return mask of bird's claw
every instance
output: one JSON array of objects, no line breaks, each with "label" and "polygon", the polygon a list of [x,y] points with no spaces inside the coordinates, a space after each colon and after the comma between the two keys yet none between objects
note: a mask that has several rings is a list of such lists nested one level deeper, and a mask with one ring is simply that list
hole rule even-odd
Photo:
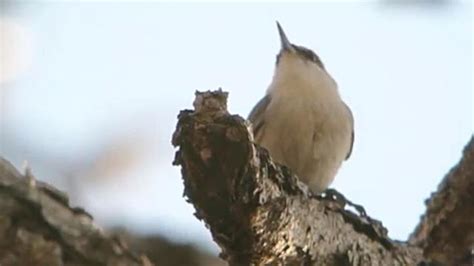
[{"label": "bird's claw", "polygon": [[315,196],[320,199],[331,199],[337,202],[343,209],[347,205],[351,206],[352,207],[358,212],[361,217],[367,217],[367,213],[362,205],[356,204],[349,200],[342,194],[336,190],[334,189],[327,189],[320,195]]}]

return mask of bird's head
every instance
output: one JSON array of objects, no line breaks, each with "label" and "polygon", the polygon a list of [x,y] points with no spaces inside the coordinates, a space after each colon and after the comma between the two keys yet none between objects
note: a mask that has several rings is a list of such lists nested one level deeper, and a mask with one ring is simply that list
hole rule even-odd
[{"label": "bird's head", "polygon": [[302,46],[295,45],[290,42],[278,21],[277,23],[281,44],[281,50],[277,56],[276,63],[277,69],[285,66],[292,65],[303,67],[305,66],[310,68],[315,67],[319,68],[324,70],[325,68],[322,62],[318,56],[311,50]]}]

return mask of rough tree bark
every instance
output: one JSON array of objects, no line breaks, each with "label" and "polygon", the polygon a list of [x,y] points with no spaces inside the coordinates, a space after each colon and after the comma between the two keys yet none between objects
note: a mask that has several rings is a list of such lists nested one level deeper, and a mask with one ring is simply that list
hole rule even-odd
[{"label": "rough tree bark", "polygon": [[8,162],[0,157],[0,265],[4,266],[43,265],[52,266],[59,265],[91,265],[136,266],[141,265],[145,266],[152,265],[145,256],[140,256],[131,252],[125,243],[116,238],[106,236],[99,227],[94,224],[90,215],[80,208],[73,208],[69,206],[68,199],[65,194],[46,184],[35,180],[29,171],[23,176]]},{"label": "rough tree bark", "polygon": [[[215,240],[222,249],[221,256],[233,265],[265,264],[298,265],[473,265],[474,225],[474,138],[466,146],[461,162],[451,170],[427,202],[427,211],[407,243],[390,240],[381,223],[361,213],[354,213],[346,209],[346,201],[342,195],[311,196],[305,185],[300,183],[288,169],[272,162],[266,151],[254,145],[247,123],[241,117],[228,115],[226,105],[227,94],[219,91],[196,94],[195,111],[182,111],[173,140],[174,145],[180,146],[174,162],[182,166],[185,194],[196,209],[196,216],[206,222]],[[151,265],[148,259],[131,251],[122,239],[109,236],[94,224],[91,217],[83,209],[71,207],[65,194],[46,184],[35,181],[31,173],[20,174],[11,164],[0,158],[0,265]]]},{"label": "rough tree bark", "polygon": [[474,265],[474,153],[474,139],[473,137],[463,151],[463,157],[457,166],[452,168],[439,185],[438,190],[432,194],[430,198],[426,201],[427,209],[426,213],[422,217],[420,223],[410,237],[409,242],[423,248],[424,253],[427,258],[448,265]]},{"label": "rough tree bark", "polygon": [[174,266],[178,265],[217,266],[223,265],[223,261],[188,244],[179,244],[171,242],[158,235],[135,235],[123,229],[111,229],[106,233],[93,222],[91,216],[81,209],[71,207],[68,202],[67,195],[51,186],[34,179],[31,172],[27,171],[24,175],[20,173],[8,162],[0,157],[0,266],[15,266],[96,265],[125,266],[144,265]]},{"label": "rough tree bark", "polygon": [[[195,207],[197,218],[204,220],[222,251],[220,256],[233,265],[395,265],[450,264],[454,261],[467,263],[472,245],[472,236],[474,229],[472,222],[473,143],[466,148],[464,160],[447,177],[439,191],[447,195],[438,198],[435,194],[429,204],[429,209],[417,231],[413,234],[412,241],[398,242],[388,238],[387,231],[380,222],[361,213],[354,213],[346,208],[347,202],[341,194],[313,196],[303,184],[286,168],[273,162],[267,152],[254,144],[248,122],[236,115],[230,115],[227,111],[227,93],[220,91],[197,93],[193,110],[181,111],[172,142],[178,149],[174,163],[181,166],[185,189],[184,194]],[[462,241],[457,242],[450,232],[463,232]],[[457,252],[443,253],[454,248]],[[452,240],[444,243],[445,238]]]}]

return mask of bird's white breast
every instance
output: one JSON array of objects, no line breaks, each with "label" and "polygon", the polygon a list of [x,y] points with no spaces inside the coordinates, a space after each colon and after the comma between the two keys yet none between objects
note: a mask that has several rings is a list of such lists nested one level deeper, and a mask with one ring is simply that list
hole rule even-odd
[{"label": "bird's white breast", "polygon": [[320,68],[316,64],[292,58],[283,58],[276,70],[272,83],[267,92],[271,96],[271,101],[265,113],[265,125],[264,132],[256,141],[269,150],[271,155],[276,161],[288,166],[315,192],[321,192],[331,183],[337,171],[348,152],[351,144],[352,122],[350,115],[338,92],[336,84],[326,71]]}]

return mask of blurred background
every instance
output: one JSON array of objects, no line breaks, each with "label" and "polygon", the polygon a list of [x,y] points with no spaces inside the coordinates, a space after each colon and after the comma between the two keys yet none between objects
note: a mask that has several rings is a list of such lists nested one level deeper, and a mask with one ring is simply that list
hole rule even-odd
[{"label": "blurred background", "polygon": [[356,138],[352,157],[343,166],[332,186],[354,201],[363,205],[371,216],[381,220],[393,238],[405,240],[414,228],[424,210],[424,201],[437,186],[441,179],[460,158],[463,147],[473,133],[473,22],[471,1],[320,1],[312,3],[180,3],[103,1],[99,2],[65,1],[0,1],[0,154],[19,168],[27,160],[37,178],[48,182],[69,193],[73,204],[85,207],[101,225],[107,228],[120,227],[141,236],[159,235],[175,243],[188,243],[214,255],[219,252],[206,227],[193,216],[193,208],[182,197],[183,187],[179,169],[171,165],[175,151],[170,142],[179,110],[191,108],[195,90],[223,89],[230,92],[229,106],[231,112],[245,116],[264,93],[271,79],[279,42],[275,20],[281,22],[291,42],[313,49],[321,58],[339,85],[341,94],[354,113]]}]

